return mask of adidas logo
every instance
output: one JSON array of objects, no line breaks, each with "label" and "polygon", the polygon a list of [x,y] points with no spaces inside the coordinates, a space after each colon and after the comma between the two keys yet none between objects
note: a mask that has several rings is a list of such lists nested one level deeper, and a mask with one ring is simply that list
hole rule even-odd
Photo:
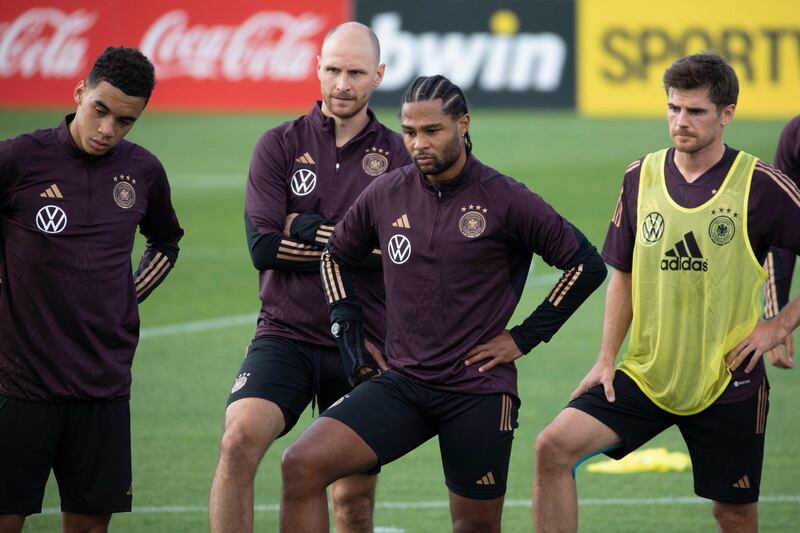
[{"label": "adidas logo", "polygon": [[394,222],[392,224],[393,227],[403,228],[407,229],[411,229],[411,228],[407,214],[404,214]]},{"label": "adidas logo", "polygon": [[704,259],[693,233],[693,231],[685,234],[683,239],[675,244],[674,248],[665,253],[666,258],[662,259],[660,267],[662,271],[685,271],[706,272],[708,269],[708,261]]},{"label": "adidas logo", "polygon": [[61,192],[56,184],[52,184],[51,186],[47,188],[44,192],[40,194],[40,197],[53,198],[64,198]]},{"label": "adidas logo", "polygon": [[749,489],[751,486],[750,481],[748,475],[745,475],[735,483],[732,486],[736,488],[742,488]]},{"label": "adidas logo", "polygon": [[493,473],[490,471],[480,479],[476,481],[477,486],[478,485],[495,485],[495,480],[493,476]]},{"label": "adidas logo", "polygon": [[296,162],[304,164],[307,164],[311,165],[315,164],[315,162],[311,155],[307,152],[304,153],[304,154],[297,158],[296,157]]}]

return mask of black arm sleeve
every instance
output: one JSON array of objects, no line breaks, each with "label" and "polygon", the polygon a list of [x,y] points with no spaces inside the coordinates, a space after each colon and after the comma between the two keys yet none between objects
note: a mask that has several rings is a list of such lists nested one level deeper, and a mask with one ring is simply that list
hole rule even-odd
[{"label": "black arm sleeve", "polygon": [[764,317],[768,319],[776,315],[788,304],[792,278],[795,262],[795,255],[791,250],[774,247],[770,247],[765,266],[769,276],[765,284],[765,299]]},{"label": "black arm sleeve", "polygon": [[564,273],[548,296],[523,323],[509,330],[513,339],[523,353],[528,353],[541,342],[548,342],[552,337],[593,291],[601,285],[607,275],[607,269],[596,249],[580,231],[572,226],[580,246],[567,263]]},{"label": "black arm sleeve", "polygon": [[149,296],[156,287],[162,283],[177,261],[179,250],[177,242],[155,247],[147,246],[140,260],[138,267],[134,276],[134,281],[136,290],[137,302],[141,303]]},{"label": "black arm sleeve", "polygon": [[354,292],[353,272],[352,267],[342,260],[335,257],[327,248],[322,252],[321,267],[322,282],[328,305],[332,323],[344,321],[362,321],[363,317],[360,304]]},{"label": "black arm sleeve", "polygon": [[253,264],[257,270],[282,269],[301,272],[314,273],[319,271],[319,264],[322,248],[313,244],[307,244],[279,234],[261,234],[246,212],[244,216],[246,234],[248,242],[248,247]]}]

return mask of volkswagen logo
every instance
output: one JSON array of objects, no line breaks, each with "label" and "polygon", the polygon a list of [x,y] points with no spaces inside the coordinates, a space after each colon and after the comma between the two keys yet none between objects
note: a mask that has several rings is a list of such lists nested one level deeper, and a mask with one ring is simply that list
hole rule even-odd
[{"label": "volkswagen logo", "polygon": [[60,207],[53,205],[48,205],[41,208],[37,213],[35,218],[37,227],[42,231],[49,234],[56,234],[61,232],[66,228],[67,222],[67,215]]},{"label": "volkswagen logo", "polygon": [[294,193],[299,196],[305,196],[312,192],[316,184],[316,176],[314,172],[308,169],[299,169],[292,175],[291,182],[291,188]]},{"label": "volkswagen logo", "polygon": [[411,245],[409,239],[403,235],[399,234],[391,237],[387,247],[389,257],[392,262],[396,264],[403,264],[410,258],[411,250]]}]

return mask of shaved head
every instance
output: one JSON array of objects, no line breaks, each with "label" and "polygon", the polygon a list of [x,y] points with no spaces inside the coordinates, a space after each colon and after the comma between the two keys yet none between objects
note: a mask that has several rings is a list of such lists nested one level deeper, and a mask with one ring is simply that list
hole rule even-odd
[{"label": "shaved head", "polygon": [[378,38],[372,30],[367,26],[361,23],[352,21],[343,23],[331,29],[324,38],[320,55],[324,55],[328,46],[334,43],[346,43],[347,46],[361,46],[368,47],[371,51],[374,58],[374,65],[378,65],[380,61],[380,46]]}]

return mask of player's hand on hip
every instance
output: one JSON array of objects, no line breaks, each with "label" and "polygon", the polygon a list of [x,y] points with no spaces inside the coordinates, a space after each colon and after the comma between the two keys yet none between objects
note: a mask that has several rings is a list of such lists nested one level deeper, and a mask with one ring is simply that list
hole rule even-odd
[{"label": "player's hand on hip", "polygon": [[487,371],[499,364],[509,364],[523,355],[519,348],[516,344],[508,330],[504,330],[499,335],[473,347],[468,353],[465,360],[465,364],[469,366],[488,359],[488,362],[479,367],[478,371],[483,372]]},{"label": "player's hand on hip", "polygon": [[781,344],[765,353],[766,358],[771,364],[773,366],[784,369],[790,369],[794,367],[793,360],[793,340],[791,335],[788,335]]},{"label": "player's hand on hip", "polygon": [[769,320],[759,319],[758,323],[750,335],[737,345],[726,357],[725,363],[731,371],[736,370],[748,356],[752,355],[749,362],[745,368],[745,373],[750,373],[759,361],[763,354],[780,345],[786,337],[785,333],[781,331],[777,320]]},{"label": "player's hand on hip", "polygon": [[597,361],[570,396],[570,400],[574,400],[582,395],[598,384],[602,384],[607,401],[611,403],[615,402],[615,393],[613,383],[615,372],[614,364],[612,359],[610,364],[604,361]]},{"label": "player's hand on hip", "polygon": [[389,366],[380,350],[372,343],[369,340],[365,339],[364,342],[366,348],[377,364],[381,372],[389,370]]}]

